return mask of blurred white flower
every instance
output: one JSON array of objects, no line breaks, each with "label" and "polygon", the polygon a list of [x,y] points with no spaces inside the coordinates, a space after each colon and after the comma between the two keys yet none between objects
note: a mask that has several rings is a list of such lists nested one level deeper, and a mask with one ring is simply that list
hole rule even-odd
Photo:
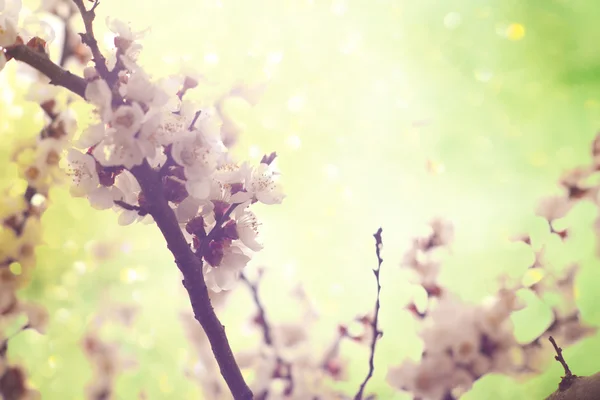
[{"label": "blurred white flower", "polygon": [[102,79],[97,79],[88,83],[85,90],[85,97],[87,101],[96,106],[100,115],[102,121],[106,122],[110,121],[112,114],[112,93],[106,81]]},{"label": "blurred white flower", "polygon": [[574,203],[564,196],[553,196],[544,198],[540,201],[536,210],[536,215],[543,217],[549,221],[553,221],[557,219],[562,218],[572,209]]},{"label": "blurred white flower", "polygon": [[72,178],[75,185],[71,188],[71,193],[76,196],[87,196],[92,206],[99,209],[105,209],[113,206],[113,196],[109,188],[100,186],[98,174],[96,168],[96,162],[93,157],[88,154],[84,154],[74,149],[69,149],[67,159],[70,166],[69,174]]},{"label": "blurred white flower", "polygon": [[18,35],[18,25],[19,14],[21,10],[22,4],[20,0],[0,0],[0,47],[6,47],[14,44]]},{"label": "blurred white flower", "polygon": [[6,56],[5,55],[3,51],[0,51],[0,72],[4,68],[7,62]]}]

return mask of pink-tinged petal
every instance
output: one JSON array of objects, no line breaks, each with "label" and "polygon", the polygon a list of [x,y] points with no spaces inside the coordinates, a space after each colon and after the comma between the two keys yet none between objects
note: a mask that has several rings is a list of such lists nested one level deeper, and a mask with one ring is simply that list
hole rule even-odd
[{"label": "pink-tinged petal", "polygon": [[234,203],[245,203],[249,201],[252,197],[251,193],[245,192],[237,192],[231,196],[231,202]]},{"label": "pink-tinged petal", "polygon": [[113,198],[112,194],[109,188],[103,187],[99,187],[89,193],[88,198],[92,207],[96,209],[100,209],[101,210],[110,208],[114,205]]},{"label": "pink-tinged petal", "polygon": [[0,52],[0,71],[5,67],[7,60],[5,54],[2,52]]},{"label": "pink-tinged petal", "polygon": [[95,145],[99,143],[104,137],[106,133],[105,125],[103,122],[98,124],[91,125],[85,130],[84,130],[80,138],[75,144],[77,148],[86,149]]},{"label": "pink-tinged petal", "polygon": [[176,214],[177,218],[180,223],[185,223],[187,222],[198,214],[198,211],[201,204],[200,200],[190,196],[185,199],[177,206],[176,210]]},{"label": "pink-tinged petal", "polygon": [[189,194],[194,197],[201,200],[207,199],[210,193],[211,184],[210,186],[210,180],[206,179],[201,180],[190,180],[186,181],[186,188]]},{"label": "pink-tinged petal", "polygon": [[137,220],[139,216],[137,212],[132,210],[124,210],[119,216],[118,221],[119,225],[125,226],[131,224]]},{"label": "pink-tinged petal", "polygon": [[101,115],[102,121],[106,122],[110,121],[112,114],[112,93],[106,81],[102,79],[97,79],[87,84],[85,92],[85,96],[86,100],[97,107]]}]

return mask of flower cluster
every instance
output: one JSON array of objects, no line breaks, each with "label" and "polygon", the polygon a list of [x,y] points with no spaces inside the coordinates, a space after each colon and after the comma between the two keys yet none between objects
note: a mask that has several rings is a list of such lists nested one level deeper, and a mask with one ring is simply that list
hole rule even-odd
[{"label": "flower cluster", "polygon": [[[406,254],[403,264],[415,272],[416,282],[424,288],[428,296],[428,304],[423,308],[414,303],[409,304],[407,308],[421,322],[420,333],[423,344],[423,353],[420,361],[409,360],[389,370],[387,378],[391,385],[411,393],[416,397],[428,400],[454,399],[469,390],[476,380],[489,373],[501,373],[515,376],[541,372],[548,364],[551,354],[545,344],[550,335],[565,344],[572,343],[587,335],[595,332],[595,328],[587,326],[581,321],[574,297],[574,282],[577,266],[573,265],[560,273],[545,271],[546,264],[543,258],[543,249],[534,249],[529,235],[516,238],[532,246],[536,259],[530,270],[539,270],[542,277],[533,283],[520,282],[511,286],[503,285],[496,295],[489,297],[483,304],[470,304],[441,286],[438,281],[438,273],[442,265],[437,254],[452,242],[452,225],[441,220],[434,220],[431,225],[431,234],[414,240],[413,245]],[[553,305],[554,319],[534,340],[527,343],[519,342],[515,336],[510,316],[524,307],[518,294],[521,290],[530,291],[541,299],[550,293],[561,295],[561,306]],[[573,206],[557,197],[541,201],[538,213],[548,220],[550,232],[563,239],[567,237],[567,230],[558,231],[553,228],[552,221],[562,217]]]},{"label": "flower cluster", "polygon": [[[60,181],[60,172],[58,164],[63,147],[67,145],[67,138],[75,125],[68,112],[55,112],[53,101],[43,101],[41,105],[49,120],[36,139],[17,148],[13,155],[13,159],[27,188],[23,192],[10,187],[2,189],[0,207],[0,331],[4,332],[5,325],[21,314],[26,314],[28,322],[20,330],[34,329],[43,334],[49,318],[46,309],[40,305],[21,301],[17,296],[17,290],[29,281],[32,271],[36,264],[35,248],[42,243],[40,217],[46,209],[49,188]],[[37,392],[25,386],[25,372],[16,366],[9,366],[6,357],[6,350],[9,338],[0,335],[0,393],[6,398],[37,398]]]},{"label": "flower cluster", "polygon": [[[250,290],[258,312],[252,320],[252,325],[259,328],[262,336],[262,342],[254,348],[236,352],[236,359],[241,369],[252,371],[253,377],[251,387],[256,398],[265,400],[320,399],[348,399],[345,395],[334,390],[330,386],[331,380],[344,380],[347,376],[347,360],[340,355],[340,343],[345,338],[359,342],[361,337],[350,334],[347,326],[340,326],[333,336],[330,344],[323,348],[315,345],[315,338],[311,331],[319,320],[304,290],[300,286],[292,294],[304,308],[302,321],[271,324],[258,294],[258,285],[262,276],[262,270],[258,278],[254,283],[243,275],[242,279]],[[189,371],[188,376],[192,379],[199,381],[207,398],[222,399],[229,398],[219,376],[219,370],[212,356],[206,336],[189,315],[184,315],[182,320],[189,340],[197,351],[199,361],[195,365],[193,371]]]},{"label": "flower cluster", "polygon": [[160,174],[167,199],[175,213],[186,238],[198,256],[204,259],[204,272],[209,288],[215,291],[230,289],[241,270],[250,259],[251,251],[258,251],[263,247],[257,240],[259,222],[249,207],[252,203],[274,204],[281,203],[283,196],[272,158],[265,157],[260,165],[237,164],[232,161],[222,140],[222,123],[215,108],[202,108],[184,98],[184,94],[197,84],[190,76],[170,77],[155,81],[135,62],[140,48],[136,41],[141,34],[132,32],[128,25],[116,20],[110,22],[115,38],[116,51],[107,76],[101,76],[100,71],[90,66],[83,72],[88,82],[84,93],[87,100],[96,107],[97,121],[84,130],[74,145],[81,150],[69,149],[67,157],[74,183],[73,194],[87,197],[93,207],[101,209],[113,208],[120,213],[119,222],[125,225],[141,220],[152,222],[150,210],[146,209],[144,194],[132,170],[146,162]]}]

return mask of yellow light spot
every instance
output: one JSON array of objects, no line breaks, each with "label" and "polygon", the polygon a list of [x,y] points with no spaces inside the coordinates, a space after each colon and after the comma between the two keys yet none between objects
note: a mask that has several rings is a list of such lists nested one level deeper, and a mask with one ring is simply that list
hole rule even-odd
[{"label": "yellow light spot", "polygon": [[548,158],[546,154],[539,152],[535,152],[529,157],[529,161],[532,165],[536,167],[540,167],[545,166],[548,162]]},{"label": "yellow light spot", "polygon": [[484,19],[489,17],[491,13],[491,11],[489,7],[484,7],[486,8],[480,8],[476,10],[476,16],[479,18]]},{"label": "yellow light spot", "polygon": [[262,157],[261,148],[255,145],[251,145],[249,149],[249,154],[250,158],[254,159]]},{"label": "yellow light spot", "polygon": [[10,264],[9,268],[12,274],[17,275],[21,275],[22,271],[22,267],[20,263],[16,262],[14,262]]},{"label": "yellow light spot", "polygon": [[288,100],[287,105],[288,109],[293,112],[298,112],[303,108],[305,103],[305,99],[301,96],[297,95],[292,97]]},{"label": "yellow light spot", "polygon": [[348,8],[346,3],[343,1],[337,0],[339,1],[334,1],[331,7],[331,12],[335,15],[340,16],[344,15],[347,11]]},{"label": "yellow light spot", "polygon": [[294,150],[298,150],[301,146],[301,139],[296,135],[290,135],[287,140],[287,144],[290,148]]},{"label": "yellow light spot", "polygon": [[164,393],[168,393],[172,392],[173,389],[171,385],[170,384],[168,377],[166,375],[162,375],[159,380],[159,384],[160,390]]},{"label": "yellow light spot", "polygon": [[54,356],[50,356],[48,359],[48,364],[50,368],[54,369],[56,366],[56,357]]},{"label": "yellow light spot", "polygon": [[445,16],[443,21],[446,28],[451,29],[455,29],[461,24],[462,20],[462,19],[461,15],[457,12],[450,12]]},{"label": "yellow light spot", "polygon": [[587,99],[584,105],[586,109],[595,109],[599,108],[600,104],[597,100],[593,99]]},{"label": "yellow light spot", "polygon": [[343,199],[347,201],[351,200],[353,196],[353,194],[352,190],[348,187],[343,188],[343,189],[341,194]]},{"label": "yellow light spot", "polygon": [[219,63],[219,57],[217,54],[213,53],[206,53],[204,57],[204,62],[207,64],[211,65],[215,65]]},{"label": "yellow light spot", "polygon": [[31,202],[31,204],[36,207],[40,207],[43,206],[46,200],[46,197],[43,195],[39,193],[37,193],[32,197]]},{"label": "yellow light spot", "polygon": [[332,164],[327,164],[324,168],[324,173],[328,179],[336,179],[339,175],[339,168],[336,166]]},{"label": "yellow light spot", "polygon": [[129,268],[121,271],[121,281],[128,283],[130,283],[134,282],[138,280],[138,276],[137,272],[133,269]]},{"label": "yellow light spot", "polygon": [[426,163],[427,171],[433,175],[437,175],[441,174],[445,172],[445,168],[444,164],[433,160],[427,160],[427,165]]},{"label": "yellow light spot", "polygon": [[272,52],[267,55],[267,63],[272,64],[280,64],[283,59],[283,52],[281,51],[275,51],[277,52]]},{"label": "yellow light spot", "polygon": [[508,26],[505,33],[507,38],[510,40],[515,41],[521,40],[525,35],[525,27],[521,24],[517,23],[513,23]]},{"label": "yellow light spot", "polygon": [[527,287],[528,287],[537,283],[544,278],[544,272],[542,268],[532,268],[527,270],[523,277],[523,285]]},{"label": "yellow light spot", "polygon": [[73,266],[77,273],[82,274],[84,274],[87,270],[87,266],[84,262],[80,261],[75,261],[73,264]]}]

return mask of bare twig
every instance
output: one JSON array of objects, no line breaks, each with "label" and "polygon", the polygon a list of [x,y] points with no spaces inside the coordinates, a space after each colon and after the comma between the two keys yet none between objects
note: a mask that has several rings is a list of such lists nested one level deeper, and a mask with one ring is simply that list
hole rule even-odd
[{"label": "bare twig", "polygon": [[563,376],[559,385],[559,390],[562,391],[567,390],[573,383],[577,376],[572,374],[572,373],[562,354],[562,348],[558,347],[557,343],[551,335],[549,339],[553,346],[557,355],[554,357],[556,361],[560,362],[565,372],[565,376]]},{"label": "bare twig", "polygon": [[9,46],[6,50],[6,54],[8,58],[13,58],[27,64],[46,75],[50,80],[50,84],[63,87],[85,99],[85,89],[87,85],[86,81],[82,78],[73,74],[57,65],[43,55],[24,45]]},{"label": "bare twig", "polygon": [[82,16],[86,32],[80,34],[82,39],[83,43],[90,47],[96,68],[101,77],[107,78],[109,74],[107,67],[105,58],[98,47],[98,43],[94,35],[93,26],[93,22],[95,18],[95,9],[99,6],[99,1],[96,0],[91,8],[87,10],[82,0],[72,0],[78,8]]},{"label": "bare twig", "polygon": [[[258,311],[258,323],[261,327],[265,344],[271,347],[274,347],[274,343],[271,325],[267,320],[264,306],[258,294],[258,283],[260,278],[253,283],[242,273],[240,277],[243,282],[248,286],[252,294],[253,300]],[[292,364],[284,359],[278,354],[276,352],[276,365],[272,377],[287,380],[287,386],[284,392],[288,395],[292,394],[294,387],[294,381],[292,373]],[[267,389],[262,392],[257,394],[255,400],[265,399],[268,398],[269,393],[269,389]]]},{"label": "bare twig", "polygon": [[242,273],[240,276],[241,280],[247,285],[251,292],[253,299],[258,311],[258,318],[263,334],[263,339],[265,343],[270,346],[273,346],[273,341],[270,324],[267,322],[265,309],[262,303],[258,294],[258,281],[253,283]]},{"label": "bare twig", "polygon": [[382,232],[382,228],[379,228],[373,236],[374,236],[376,243],[376,254],[378,262],[378,267],[372,270],[375,276],[377,285],[377,294],[373,320],[372,325],[373,334],[370,346],[369,370],[367,375],[354,398],[354,400],[361,400],[363,397],[363,393],[366,385],[374,372],[374,357],[376,344],[378,339],[383,333],[378,328],[378,321],[380,306],[380,292],[381,288],[380,281],[380,270],[383,260],[381,257],[381,249],[383,245],[381,236]]},{"label": "bare twig", "polygon": [[[135,167],[130,170],[138,181],[147,201],[147,210],[154,219],[166,240],[169,249],[175,258],[175,262],[183,275],[183,284],[187,291],[191,302],[195,317],[202,326],[209,340],[221,373],[227,384],[235,400],[252,400],[253,396],[243,377],[234,357],[223,326],[216,315],[210,301],[206,284],[204,280],[202,268],[202,261],[193,253],[180,228],[174,213],[167,201],[159,173],[151,168],[146,161],[141,165]],[[230,206],[231,212],[234,206]]]}]

